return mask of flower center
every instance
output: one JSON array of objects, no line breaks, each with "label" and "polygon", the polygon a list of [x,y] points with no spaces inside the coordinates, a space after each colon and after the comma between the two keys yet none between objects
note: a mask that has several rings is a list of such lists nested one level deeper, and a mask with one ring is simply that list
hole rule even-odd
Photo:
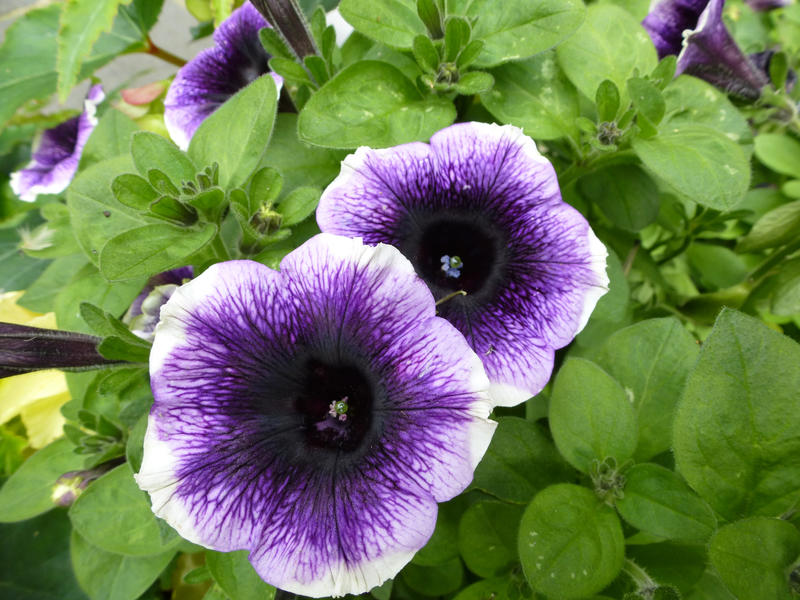
[{"label": "flower center", "polygon": [[336,450],[351,451],[357,449],[369,429],[372,419],[373,392],[372,387],[362,372],[354,366],[329,364],[316,359],[311,359],[306,362],[304,385],[295,401],[295,408],[303,417],[303,423],[306,440],[311,446]]},{"label": "flower center", "polygon": [[473,220],[465,217],[451,216],[426,223],[422,228],[421,233],[406,253],[415,265],[418,272],[432,289],[436,298],[458,290],[464,290],[468,295],[477,293],[485,289],[487,282],[497,268],[500,253],[499,242],[480,225]]}]

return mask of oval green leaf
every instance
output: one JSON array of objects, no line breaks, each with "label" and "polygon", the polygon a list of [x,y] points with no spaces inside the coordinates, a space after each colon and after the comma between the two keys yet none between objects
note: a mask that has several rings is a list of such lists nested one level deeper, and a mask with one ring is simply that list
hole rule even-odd
[{"label": "oval green leaf", "polygon": [[519,530],[518,549],[524,572],[531,586],[537,591],[548,596],[567,599],[586,597],[599,592],[619,574],[624,562],[624,542],[621,524],[615,512],[603,503],[589,489],[569,484],[558,484],[545,489],[535,497],[524,513]]},{"label": "oval green leaf", "polygon": [[298,121],[298,132],[301,140],[315,145],[333,148],[355,148],[362,145],[378,148],[414,141],[426,140],[435,132],[451,124],[456,116],[455,108],[450,100],[433,96],[423,97],[414,84],[394,66],[379,61],[361,61],[344,69],[312,96],[301,112]]},{"label": "oval green leaf", "polygon": [[751,515],[778,515],[800,503],[797,475],[800,470],[800,413],[797,409],[800,384],[800,346],[789,338],[774,331],[756,319],[725,308],[720,315],[700,354],[699,360],[688,378],[677,412],[674,431],[674,450],[677,469],[694,489],[725,519],[732,520]]},{"label": "oval green leaf", "polygon": [[471,506],[465,511],[459,524],[458,543],[459,550],[468,568],[474,573],[482,577],[491,577],[510,572],[517,560],[517,533],[524,508],[520,506],[496,501],[482,501]]},{"label": "oval green leaf", "polygon": [[584,473],[588,473],[593,463],[613,456],[619,466],[632,457],[636,447],[638,431],[633,407],[625,391],[616,380],[594,363],[580,358],[571,358],[566,361],[557,375],[550,400],[549,413],[550,426],[556,446],[568,462]]},{"label": "oval green leaf", "polygon": [[727,588],[740,600],[790,600],[797,597],[790,589],[788,574],[800,555],[800,532],[789,522],[774,518],[756,517],[729,524],[719,530],[709,543],[709,559]]},{"label": "oval green leaf", "polygon": [[117,467],[91,484],[70,508],[69,515],[75,530],[89,543],[111,553],[132,556],[143,556],[161,554],[174,548],[182,539],[174,534],[166,536],[166,540],[162,540],[161,529],[151,509],[147,494],[139,489],[134,480],[132,471],[128,463]]},{"label": "oval green leaf", "polygon": [[698,497],[677,474],[659,465],[643,463],[636,465],[626,472],[626,481],[623,497],[617,500],[616,506],[621,516],[629,523],[638,529],[667,539],[688,541],[705,542],[716,528],[716,519],[709,505]]}]

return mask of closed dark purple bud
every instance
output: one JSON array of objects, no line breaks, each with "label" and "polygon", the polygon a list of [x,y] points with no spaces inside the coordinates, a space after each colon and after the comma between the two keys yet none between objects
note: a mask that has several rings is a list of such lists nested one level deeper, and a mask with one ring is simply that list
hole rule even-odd
[{"label": "closed dark purple bud", "polygon": [[60,331],[7,323],[0,323],[0,378],[43,369],[84,370],[103,367],[120,361],[105,359],[97,350],[97,345],[101,342],[101,338],[76,332]]},{"label": "closed dark purple bud", "polygon": [[766,11],[787,6],[792,3],[792,0],[744,0],[754,11]]},{"label": "closed dark purple bud", "polygon": [[701,78],[727,93],[746,99],[753,100],[760,96],[762,88],[770,81],[742,52],[726,28],[722,20],[722,11],[725,0],[711,0],[699,19],[696,29],[687,33],[684,40],[684,46],[678,58],[676,75],[684,73]]}]

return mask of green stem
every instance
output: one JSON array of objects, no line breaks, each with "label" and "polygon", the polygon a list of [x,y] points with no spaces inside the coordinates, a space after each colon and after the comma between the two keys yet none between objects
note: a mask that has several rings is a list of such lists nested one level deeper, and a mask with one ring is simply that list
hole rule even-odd
[{"label": "green stem", "polygon": [[143,52],[161,59],[171,64],[181,67],[185,65],[187,61],[177,56],[158,46],[148,37],[146,41],[147,42],[147,46]]},{"label": "green stem", "polygon": [[782,247],[774,252],[752,271],[748,275],[746,280],[756,281],[760,279],[769,272],[772,268],[776,266],[785,258],[800,249],[800,239],[792,243]]},{"label": "green stem", "polygon": [[623,570],[635,583],[640,593],[643,591],[651,591],[659,586],[643,569],[630,559],[626,559]]}]

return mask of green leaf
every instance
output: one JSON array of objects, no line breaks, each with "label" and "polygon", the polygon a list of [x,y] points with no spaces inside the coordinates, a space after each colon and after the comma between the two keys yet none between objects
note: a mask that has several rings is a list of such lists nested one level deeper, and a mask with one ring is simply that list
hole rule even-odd
[{"label": "green leaf", "polygon": [[549,414],[550,426],[556,446],[568,462],[584,473],[588,473],[594,461],[602,461],[608,457],[613,457],[619,466],[633,456],[638,435],[636,416],[628,395],[618,382],[594,363],[580,358],[571,358],[566,361],[556,377],[550,400]]},{"label": "green leaf", "polygon": [[708,289],[713,290],[724,289],[736,285],[745,279],[749,270],[748,266],[742,258],[727,247],[715,244],[708,244],[696,242],[690,245],[686,254],[691,269],[695,274],[695,280]]},{"label": "green leaf", "polygon": [[718,531],[709,544],[709,558],[725,585],[740,600],[790,600],[797,597],[790,589],[788,574],[800,555],[800,532],[789,522],[775,518],[755,517],[726,525]]},{"label": "green leaf", "polygon": [[[192,137],[188,151],[189,157],[200,167],[209,166],[215,162],[219,164],[219,182],[221,187],[227,190],[243,184],[257,167],[266,150],[274,123],[278,96],[273,78],[267,74],[255,80],[228,100],[202,123]],[[237,140],[233,145],[229,140]]]},{"label": "green leaf", "polygon": [[[497,578],[487,579],[476,582],[460,590],[453,600],[510,600],[525,597],[520,589],[507,577],[499,577]],[[530,589],[523,583],[526,592],[530,595]]]},{"label": "green leaf", "polygon": [[86,600],[86,596],[79,587],[71,568],[69,549],[70,524],[64,512],[59,510],[19,523],[8,525],[0,525],[0,538],[3,542],[0,546],[0,597],[11,600]]},{"label": "green leaf", "polygon": [[800,199],[777,207],[764,214],[754,225],[748,234],[739,240],[737,251],[745,253],[758,251],[783,245],[797,239],[800,232]]},{"label": "green leaf", "polygon": [[38,313],[47,313],[54,309],[55,301],[58,294],[78,271],[82,267],[87,263],[86,257],[81,254],[75,254],[58,258],[52,261],[33,284],[28,287],[24,295],[18,300],[17,304]]},{"label": "green leaf", "polygon": [[699,347],[695,340],[675,318],[645,320],[618,331],[610,337],[594,356],[597,363],[619,382],[632,397],[639,427],[639,438],[635,456],[639,460],[646,460],[669,449],[672,441],[672,427],[677,403],[687,377],[699,354]]},{"label": "green leaf", "polygon": [[247,216],[252,216],[260,207],[274,204],[280,194],[283,187],[283,181],[279,172],[271,167],[264,167],[255,173],[250,183],[249,194],[245,195],[236,195]]},{"label": "green leaf", "polygon": [[19,249],[20,237],[16,229],[0,229],[0,289],[4,292],[24,289],[40,277],[50,262],[30,257]]},{"label": "green leaf", "polygon": [[632,77],[627,82],[627,90],[633,104],[639,114],[647,118],[650,123],[657,125],[663,119],[666,109],[666,104],[661,92],[657,87],[647,80],[641,77]]},{"label": "green leaf", "polygon": [[207,223],[198,229],[192,230],[168,224],[147,225],[126,231],[111,239],[103,248],[100,258],[100,269],[103,275],[110,280],[123,280],[152,275],[184,264],[191,255],[205,247],[217,234],[217,225]]},{"label": "green leaf", "polygon": [[408,142],[428,139],[435,132],[451,124],[456,116],[455,108],[449,100],[432,96],[423,97],[414,85],[396,68],[384,62],[372,61],[361,61],[344,69],[312,96],[301,112],[298,121],[298,132],[301,141],[330,148],[353,148],[363,145],[379,148]]},{"label": "green leaf", "polygon": [[134,134],[132,138],[130,151],[136,168],[142,176],[148,177],[151,171],[156,170],[164,173],[175,186],[184,181],[193,181],[198,168],[175,144],[161,136],[147,131],[142,131]]},{"label": "green leaf", "polygon": [[622,96],[620,106],[628,106],[627,81],[638,68],[638,73],[650,73],[657,64],[656,51],[647,33],[635,18],[621,8],[608,4],[594,4],[587,9],[585,22],[576,33],[557,48],[558,60],[567,77],[587,98],[594,99],[601,83],[607,79],[614,83]]},{"label": "green leaf", "polygon": [[775,286],[770,309],[773,314],[783,316],[792,316],[800,313],[800,259],[796,258],[784,263],[781,268],[775,279]]},{"label": "green leaf", "polygon": [[[146,280],[142,278],[120,283],[109,283],[92,264],[87,264],[74,275],[67,286],[61,290],[56,298],[55,311],[59,328],[72,331],[78,331],[90,333],[90,329],[81,317],[79,308],[82,302],[88,302],[114,315],[122,315],[127,309],[145,285]],[[71,389],[72,397],[82,397],[82,394],[77,394]],[[68,381],[70,376],[75,374],[68,374]]]},{"label": "green leaf", "polygon": [[127,3],[131,0],[96,0],[89,2],[78,0],[67,0],[61,12],[58,34],[58,47],[57,60],[59,100],[63,103],[76,83],[81,65],[102,33],[110,30],[120,4]]},{"label": "green leaf", "polygon": [[492,75],[488,73],[480,71],[473,71],[461,76],[455,86],[455,90],[462,95],[472,95],[486,92],[491,89],[494,83],[494,79]]},{"label": "green leaf", "polygon": [[800,502],[796,476],[800,469],[800,414],[797,410],[797,391],[800,387],[800,346],[757,320],[726,308],[720,315],[704,345],[697,363],[688,379],[678,407],[674,432],[674,450],[677,469],[694,489],[725,519],[731,520],[750,515],[777,515]]},{"label": "green leaf", "polygon": [[152,512],[147,494],[139,489],[133,478],[131,467],[124,463],[104,475],[89,486],[71,507],[69,514],[75,529],[87,542],[108,552],[130,556],[147,556],[163,553],[174,548],[181,540],[175,534],[166,543],[162,543],[160,529]]},{"label": "green leaf", "polygon": [[111,191],[111,185],[117,175],[130,172],[134,169],[130,156],[119,156],[92,165],[74,179],[67,192],[67,204],[70,210],[70,217],[76,238],[83,251],[95,265],[99,262],[100,251],[107,241],[125,231],[153,222],[153,220],[140,214],[139,210],[126,206],[115,199]]},{"label": "green leaf", "polygon": [[73,530],[70,541],[70,552],[73,567],[77,580],[92,600],[136,600],[158,577],[176,553],[172,551],[150,556],[138,557],[126,556],[107,552],[89,543],[77,532]]},{"label": "green leaf", "polygon": [[621,525],[614,511],[604,504],[589,489],[569,484],[560,484],[548,487],[537,495],[526,509],[520,525],[518,543],[519,554],[526,578],[535,590],[548,596],[567,599],[582,598],[599,592],[615,578],[622,568],[624,557],[624,542]]},{"label": "green leaf", "polygon": [[630,321],[629,301],[630,289],[621,262],[613,250],[609,248],[609,254],[607,260],[607,273],[610,280],[608,293],[600,298],[586,326],[580,333],[575,341],[577,346],[586,347],[597,346],[605,342],[609,335],[618,330]]},{"label": "green leaf", "polygon": [[[0,64],[4,65],[3,79],[0,83],[0,126],[4,125],[13,115],[15,111],[27,101],[42,99],[56,91],[57,81],[56,59],[58,43],[55,33],[58,29],[61,3],[28,12],[10,27],[6,33],[4,44],[0,48]],[[91,54],[84,62],[78,78],[85,77],[123,52],[143,44],[145,34],[136,18],[141,0],[135,0],[132,7],[121,7],[110,33],[102,34],[92,49]]]},{"label": "green leaf", "polygon": [[138,175],[131,173],[125,173],[116,177],[111,183],[111,190],[114,196],[121,204],[139,211],[146,211],[151,203],[159,196],[158,192],[152,187],[148,181]]},{"label": "green leaf", "polygon": [[681,75],[669,83],[663,93],[666,106],[665,120],[661,123],[661,130],[666,131],[672,128],[681,128],[693,124],[707,125],[723,133],[730,139],[738,143],[749,143],[752,139],[752,134],[746,119],[730,101],[725,94],[706,82],[693,76]]},{"label": "green leaf", "polygon": [[444,57],[447,62],[454,62],[456,59],[461,49],[469,43],[471,34],[471,28],[469,23],[463,18],[456,16],[449,16],[446,20],[446,25],[444,43],[445,52]]},{"label": "green leaf", "polygon": [[422,566],[411,563],[404,568],[401,576],[403,581],[412,590],[424,596],[440,596],[452,593],[461,587],[464,575],[464,571],[461,561],[457,558],[445,563],[434,566]]},{"label": "green leaf", "polygon": [[418,35],[427,35],[426,27],[418,15],[415,0],[342,0],[338,7],[341,14],[357,31],[377,41],[390,46],[403,49],[411,49],[414,38]]},{"label": "green leaf", "polygon": [[53,508],[52,491],[57,479],[65,473],[82,467],[83,458],[73,452],[73,445],[64,437],[53,442],[33,455],[8,479],[0,490],[0,522],[10,522],[24,520],[36,516]]},{"label": "green leaf", "polygon": [[131,145],[131,136],[139,130],[138,126],[128,117],[118,110],[110,108],[100,118],[97,125],[92,132],[81,154],[79,170],[83,170],[87,167],[103,160],[124,154],[129,154]]},{"label": "green leaf", "polygon": [[614,165],[583,177],[579,181],[579,188],[583,196],[598,206],[614,225],[626,230],[634,232],[639,231],[656,220],[660,206],[660,195],[657,185],[649,175],[636,165]]},{"label": "green leaf", "polygon": [[755,154],[759,161],[774,171],[800,179],[800,142],[784,134],[761,133],[755,139]]},{"label": "green leaf", "polygon": [[413,51],[415,59],[422,69],[434,74],[438,71],[440,58],[437,50],[430,38],[425,35],[419,35],[414,38],[413,45]]},{"label": "green leaf", "polygon": [[527,503],[540,490],[551,484],[571,478],[574,472],[559,454],[552,442],[540,425],[517,417],[499,417],[497,429],[483,458],[476,468],[472,486],[505,501],[519,503]]},{"label": "green leaf", "polygon": [[606,79],[601,82],[597,89],[595,100],[599,122],[611,122],[615,120],[620,104],[620,98],[619,91],[616,85],[613,81]]},{"label": "green leaf", "polygon": [[638,529],[666,539],[701,542],[706,542],[716,528],[716,519],[710,507],[692,491],[684,481],[672,471],[655,464],[642,463],[634,466],[625,473],[626,479],[623,497],[617,500],[615,505],[621,516],[629,523]]},{"label": "green leaf", "polygon": [[490,577],[510,572],[517,561],[517,533],[524,508],[520,506],[494,501],[484,501],[472,505],[464,512],[459,526],[458,541],[459,550],[468,568],[474,573],[482,577]]},{"label": "green leaf", "polygon": [[459,556],[458,547],[458,527],[464,508],[465,501],[464,496],[460,496],[440,505],[433,534],[424,547],[417,552],[412,559],[413,563],[422,566],[437,566],[451,561]]},{"label": "green leaf", "polygon": [[474,23],[472,37],[484,41],[483,51],[476,62],[477,66],[486,67],[514,60],[523,59],[551,48],[574,33],[584,20],[584,4],[577,0],[531,0],[499,4],[488,0],[452,0],[448,3],[448,13],[462,16]]},{"label": "green leaf", "polygon": [[247,600],[257,598],[261,600],[273,600],[277,589],[262,580],[253,568],[247,558],[249,552],[243,551],[225,553],[206,551],[206,563],[213,578],[231,600]]},{"label": "green leaf", "polygon": [[309,216],[315,209],[319,201],[321,193],[319,189],[311,187],[301,187],[295,189],[279,202],[276,208],[277,212],[282,215],[282,226],[290,226],[299,223]]},{"label": "green leaf", "polygon": [[637,138],[633,140],[633,149],[649,170],[683,196],[705,206],[720,210],[728,210],[743,198],[749,186],[750,178],[750,167],[748,157],[739,145],[717,130],[701,125],[688,125],[682,128],[659,133],[657,137],[646,139]]},{"label": "green leaf", "polygon": [[276,169],[282,177],[285,188],[290,190],[301,186],[326,187],[339,172],[342,159],[346,156],[346,152],[322,148],[305,144],[298,139],[296,114],[279,113],[276,120],[274,132],[262,163]]}]

